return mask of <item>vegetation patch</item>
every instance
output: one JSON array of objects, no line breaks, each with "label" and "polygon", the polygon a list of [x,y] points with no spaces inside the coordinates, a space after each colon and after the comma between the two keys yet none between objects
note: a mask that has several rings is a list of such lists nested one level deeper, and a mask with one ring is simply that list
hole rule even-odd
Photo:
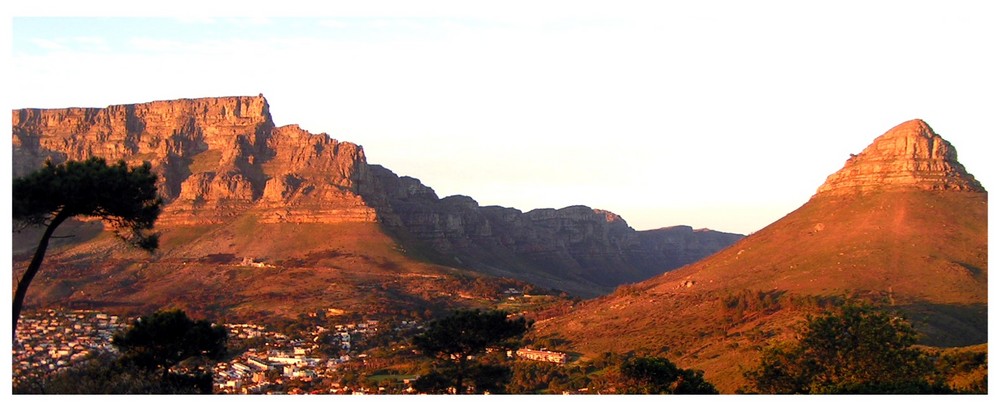
[{"label": "vegetation patch", "polygon": [[209,149],[197,154],[192,157],[188,166],[191,174],[196,174],[215,171],[219,166],[222,159],[222,150],[218,149]]}]

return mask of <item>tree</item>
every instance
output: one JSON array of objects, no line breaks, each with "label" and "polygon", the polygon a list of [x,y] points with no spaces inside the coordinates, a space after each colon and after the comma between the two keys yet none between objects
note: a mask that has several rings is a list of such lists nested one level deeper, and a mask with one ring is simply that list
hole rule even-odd
[{"label": "tree", "polygon": [[92,355],[78,364],[51,374],[34,376],[23,381],[16,381],[13,385],[13,393],[18,394],[197,394],[203,392],[204,387],[200,387],[189,379],[175,378],[164,380],[159,372],[151,371],[123,363],[111,353],[104,352]]},{"label": "tree", "polygon": [[212,325],[205,321],[191,321],[182,311],[174,310],[155,313],[137,321],[127,330],[114,336],[113,343],[121,353],[104,352],[93,354],[82,362],[71,367],[51,374],[34,376],[22,381],[15,381],[12,392],[26,394],[195,394],[212,392],[212,372],[201,369],[176,372],[175,366],[195,358],[219,359],[225,354],[227,337],[225,328]]},{"label": "tree", "polygon": [[623,394],[719,394],[713,385],[705,381],[701,371],[680,368],[667,359],[661,357],[645,356],[641,357],[630,358],[624,361],[619,368],[623,383],[619,392]]},{"label": "tree", "polygon": [[751,384],[746,391],[769,393],[898,393],[903,394],[948,392],[947,388],[935,375],[934,366],[927,355],[912,346],[917,340],[916,331],[901,317],[884,312],[866,304],[848,303],[835,312],[808,319],[798,343],[787,347],[775,347],[765,352],[759,365],[744,374]]},{"label": "tree", "polygon": [[664,357],[649,355],[636,356],[633,352],[623,354],[605,353],[593,360],[587,368],[594,375],[590,382],[590,388],[599,393],[632,394],[718,394],[716,388],[704,379],[701,370],[684,369],[680,368]]},{"label": "tree", "polygon": [[[520,394],[537,393],[547,390],[551,393],[559,393],[554,388],[569,385],[569,373],[573,371],[582,375],[582,371],[575,368],[570,368],[560,364],[534,361],[516,361],[513,366],[513,375],[507,387],[507,392]],[[586,387],[583,383],[579,388]]]},{"label": "tree", "polygon": [[207,387],[204,388],[205,372],[171,375],[170,370],[182,361],[200,358],[218,360],[225,354],[228,335],[224,327],[216,326],[205,320],[193,321],[181,310],[159,311],[149,316],[135,320],[132,326],[124,332],[115,335],[111,342],[122,354],[121,363],[154,372],[159,372],[164,381],[172,379],[187,379],[211,393],[211,379],[209,374],[207,380]]},{"label": "tree", "polygon": [[434,359],[437,369],[418,379],[414,385],[415,389],[425,392],[443,393],[452,388],[459,394],[466,393],[467,387],[476,392],[496,392],[502,389],[511,374],[509,367],[483,363],[479,357],[490,349],[502,353],[518,347],[518,339],[526,333],[530,325],[525,318],[510,319],[505,311],[460,310],[445,318],[431,322],[425,332],[414,337],[412,343],[426,355]]},{"label": "tree", "polygon": [[49,241],[58,226],[68,219],[79,216],[99,218],[112,226],[119,237],[128,243],[149,251],[155,250],[158,245],[158,235],[149,232],[161,210],[162,200],[157,196],[156,183],[157,177],[147,162],[138,167],[129,167],[123,160],[109,167],[103,159],[94,157],[82,162],[71,161],[55,166],[48,160],[41,169],[23,177],[14,179],[12,190],[13,206],[13,219],[26,226],[42,226],[46,227],[28,267],[19,279],[13,300],[13,335],[16,339],[17,324],[28,287],[41,266]]}]

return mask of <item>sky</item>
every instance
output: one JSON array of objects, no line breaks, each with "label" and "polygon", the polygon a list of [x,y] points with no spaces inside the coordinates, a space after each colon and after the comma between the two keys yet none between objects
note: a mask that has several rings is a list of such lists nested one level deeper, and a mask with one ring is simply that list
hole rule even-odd
[{"label": "sky", "polygon": [[999,15],[988,2],[853,1],[501,2],[323,2],[322,9],[286,2],[194,2],[182,0],[162,9],[133,9],[129,2],[21,2],[9,11],[8,85],[2,94],[10,108],[96,107],[170,99],[264,94],[277,125],[297,124],[308,131],[363,145],[369,162],[421,180],[442,196],[465,194],[481,203],[528,210],[583,205],[616,212],[637,230],[679,225],[749,234],[804,205],[828,176],[885,131],[904,121],[920,117],[957,148],[959,160],[989,190],[998,179],[990,162],[1000,104]]}]

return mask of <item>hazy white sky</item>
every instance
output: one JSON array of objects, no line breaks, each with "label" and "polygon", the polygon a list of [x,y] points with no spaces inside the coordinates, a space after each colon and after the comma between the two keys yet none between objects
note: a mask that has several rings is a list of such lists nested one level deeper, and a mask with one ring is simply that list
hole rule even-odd
[{"label": "hazy white sky", "polygon": [[1000,106],[1000,16],[988,2],[789,1],[593,2],[463,2],[375,3],[318,9],[291,7],[296,2],[169,2],[170,10],[133,10],[127,1],[116,7],[94,7],[92,2],[20,5],[14,7],[7,91],[3,93],[11,108],[97,107],[168,99],[265,94],[277,125],[294,124],[364,146],[369,162],[421,179],[441,196],[467,194],[483,204],[529,209],[581,204],[616,212],[640,230],[681,224],[744,233],[756,231],[804,204],[824,180],[881,133],[906,120],[921,118],[957,147],[960,161],[990,190],[997,177],[989,164]]}]

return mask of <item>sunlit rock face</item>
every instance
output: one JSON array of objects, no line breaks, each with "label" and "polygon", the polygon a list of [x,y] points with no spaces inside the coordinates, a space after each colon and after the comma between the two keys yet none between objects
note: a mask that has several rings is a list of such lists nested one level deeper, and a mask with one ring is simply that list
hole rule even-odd
[{"label": "sunlit rock face", "polygon": [[817,191],[817,196],[836,195],[850,195],[879,190],[935,190],[983,192],[985,188],[957,161],[957,152],[951,144],[935,133],[924,120],[915,119],[900,124],[879,137],[860,154],[851,156],[842,169],[828,177],[826,181]]},{"label": "sunlit rock face", "polygon": [[95,155],[113,161],[124,160],[134,165],[148,161],[159,176],[158,190],[167,205],[157,224],[163,225],[219,222],[253,210],[264,221],[308,222],[375,221],[375,214],[354,191],[357,177],[364,175],[365,160],[362,148],[352,143],[339,142],[324,134],[311,134],[294,125],[274,127],[266,98],[259,96],[188,99],[110,106],[106,108],[28,109],[15,110],[12,115],[14,175],[22,175],[41,166],[47,158],[55,161],[82,160]]},{"label": "sunlit rock face", "polygon": [[374,222],[397,236],[402,248],[424,250],[438,262],[522,279],[581,295],[594,295],[609,291],[619,284],[638,281],[700,259],[738,240],[742,235],[679,227],[637,233],[617,214],[582,206],[527,211],[494,206],[483,207],[467,196],[438,197],[434,190],[412,177],[398,176],[385,167],[368,164],[361,145],[338,141],[325,134],[313,134],[294,125],[274,126],[266,99],[262,95],[162,101],[95,108],[21,109],[12,111],[13,171],[17,177],[40,167],[47,158],[57,163],[96,156],[137,165],[148,161],[159,176],[158,189],[166,205],[156,224],[161,227],[222,223],[246,216],[264,224]]}]

